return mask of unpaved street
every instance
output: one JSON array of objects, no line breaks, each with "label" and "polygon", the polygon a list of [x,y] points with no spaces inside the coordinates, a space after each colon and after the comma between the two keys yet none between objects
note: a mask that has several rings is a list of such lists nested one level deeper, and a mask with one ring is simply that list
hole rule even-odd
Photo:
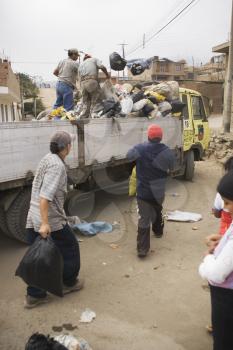
[{"label": "unpaved street", "polygon": [[[106,220],[110,222],[119,221],[121,225],[110,234],[102,234],[92,238],[79,237],[84,241],[80,243],[82,263],[81,273],[87,282],[84,290],[61,299],[53,297],[49,304],[33,310],[24,310],[23,305],[25,286],[19,278],[14,277],[14,272],[18,262],[26,250],[25,246],[0,236],[0,282],[1,286],[0,297],[0,350],[23,350],[26,340],[32,333],[37,331],[49,334],[61,334],[62,325],[77,326],[72,332],[75,336],[81,336],[87,340],[94,350],[137,350],[141,349],[154,350],[210,350],[212,345],[211,336],[206,333],[205,327],[210,321],[209,294],[201,288],[203,282],[199,276],[197,270],[205,248],[203,244],[204,238],[207,234],[216,232],[218,225],[217,219],[213,218],[210,212],[215,193],[216,184],[222,173],[221,168],[212,160],[196,163],[195,179],[192,183],[173,180],[168,186],[165,207],[169,209],[189,210],[203,214],[203,220],[197,223],[166,223],[166,232],[162,239],[151,238],[151,255],[144,260],[139,260],[136,255],[135,247],[136,237],[136,212],[135,201],[123,196],[115,196],[108,194],[98,193],[95,210],[91,219]],[[80,314],[86,307],[96,311],[97,318],[90,324],[84,325],[79,323]],[[58,327],[59,333],[54,331],[53,326]],[[117,244],[114,248],[110,247],[111,242]]]}]

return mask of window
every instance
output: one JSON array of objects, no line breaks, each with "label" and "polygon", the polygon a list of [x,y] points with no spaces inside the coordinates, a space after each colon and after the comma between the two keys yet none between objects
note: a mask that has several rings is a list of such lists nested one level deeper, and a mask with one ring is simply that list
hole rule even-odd
[{"label": "window", "polygon": [[188,108],[188,98],[186,94],[182,94],[182,102],[186,105],[183,109],[183,116],[185,120],[188,120],[189,119]]},{"label": "window", "polygon": [[204,108],[203,102],[200,96],[192,96],[192,103],[193,119],[196,120],[207,120]]},{"label": "window", "polygon": [[5,105],[1,104],[1,117],[0,121],[4,122],[5,118],[4,117],[4,106]]},{"label": "window", "polygon": [[8,105],[5,105],[5,121],[8,122]]},{"label": "window", "polygon": [[175,70],[177,71],[181,71],[181,65],[175,65]]},{"label": "window", "polygon": [[167,70],[166,71],[166,66],[163,64],[161,64],[160,67],[160,72],[166,72]]}]

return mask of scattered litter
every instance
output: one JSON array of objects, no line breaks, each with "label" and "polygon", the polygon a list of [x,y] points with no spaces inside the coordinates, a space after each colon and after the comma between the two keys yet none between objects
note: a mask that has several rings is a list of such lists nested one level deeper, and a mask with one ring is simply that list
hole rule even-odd
[{"label": "scattered litter", "polygon": [[84,240],[82,239],[78,239],[78,242],[84,242]]},{"label": "scattered litter", "polygon": [[120,227],[120,223],[116,221],[115,220],[112,224],[112,228],[113,230],[121,228]]},{"label": "scattered litter", "polygon": [[129,274],[125,274],[124,277],[126,278],[130,278],[130,275]]},{"label": "scattered litter", "polygon": [[194,226],[193,225],[192,230],[198,230],[198,227]]},{"label": "scattered litter", "polygon": [[83,222],[72,226],[73,229],[78,229],[80,232],[81,233],[86,236],[92,236],[97,234],[98,233],[102,232],[107,233],[112,232],[112,225],[106,222],[101,221],[97,221],[91,223]]},{"label": "scattered litter", "polygon": [[156,251],[153,249],[151,249],[150,252],[153,253]]},{"label": "scattered litter", "polygon": [[89,323],[93,321],[96,317],[96,313],[93,311],[87,308],[81,315],[81,317],[79,321],[81,323]]},{"label": "scattered litter", "polygon": [[116,244],[113,243],[109,245],[112,249],[116,249],[120,247],[118,246],[120,245]]},{"label": "scattered litter", "polygon": [[172,221],[187,222],[196,222],[201,220],[202,219],[202,215],[197,213],[185,212],[180,211],[176,210],[177,211],[169,212],[165,215],[165,216],[168,221]]},{"label": "scattered litter", "polygon": [[168,193],[167,195],[171,196],[172,197],[178,197],[181,195],[178,193]]},{"label": "scattered litter", "polygon": [[158,326],[155,322],[155,324],[153,324],[152,328],[158,328]]},{"label": "scattered litter", "polygon": [[81,338],[77,338],[71,335],[66,335],[61,334],[61,335],[55,337],[54,339],[58,342],[64,346],[69,350],[92,350],[91,348],[85,339]]},{"label": "scattered litter", "polygon": [[106,262],[102,262],[102,265],[106,266],[108,264]]},{"label": "scattered litter", "polygon": [[159,265],[156,266],[155,265],[153,269],[156,270],[161,266]]}]

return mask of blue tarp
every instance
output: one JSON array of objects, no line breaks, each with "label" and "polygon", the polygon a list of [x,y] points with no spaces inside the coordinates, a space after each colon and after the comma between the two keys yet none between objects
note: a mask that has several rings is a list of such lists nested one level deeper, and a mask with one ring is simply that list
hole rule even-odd
[{"label": "blue tarp", "polygon": [[112,232],[113,228],[112,225],[106,222],[101,221],[97,221],[95,222],[89,223],[85,222],[78,224],[73,225],[72,227],[73,229],[77,228],[83,235],[90,236],[96,235],[98,233],[102,232],[107,233]]}]

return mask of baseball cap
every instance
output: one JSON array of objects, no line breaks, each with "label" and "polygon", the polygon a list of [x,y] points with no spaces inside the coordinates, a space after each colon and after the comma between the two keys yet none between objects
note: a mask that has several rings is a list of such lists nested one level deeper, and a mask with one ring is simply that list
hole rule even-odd
[{"label": "baseball cap", "polygon": [[77,49],[75,48],[70,48],[72,49],[68,49],[68,55],[76,54],[79,55],[79,53]]},{"label": "baseball cap", "polygon": [[74,139],[75,139],[75,135],[68,133],[64,131],[57,131],[52,137],[50,141],[52,143],[57,145],[60,150],[64,149],[67,145],[71,144]]},{"label": "baseball cap", "polygon": [[163,131],[161,127],[158,125],[154,124],[149,126],[147,131],[148,135],[148,138],[151,140],[155,139],[159,139],[161,140],[163,136]]}]

